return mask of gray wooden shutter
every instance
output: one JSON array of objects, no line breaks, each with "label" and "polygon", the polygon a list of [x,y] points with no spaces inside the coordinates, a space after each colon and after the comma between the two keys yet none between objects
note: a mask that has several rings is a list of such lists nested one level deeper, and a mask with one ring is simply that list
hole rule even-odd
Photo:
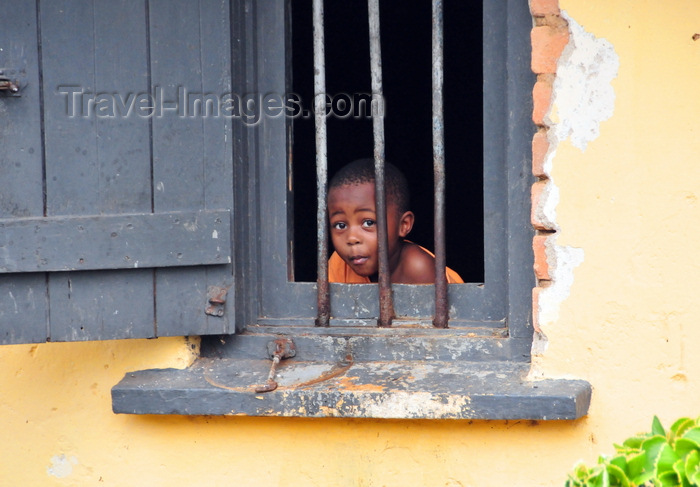
[{"label": "gray wooden shutter", "polygon": [[[220,97],[231,92],[230,15],[227,1],[151,0],[66,0],[46,2],[17,2],[0,16],[0,75],[20,83],[19,97],[0,94],[0,343],[88,340],[234,332],[232,244],[233,188],[231,120],[221,113],[195,114],[196,103],[182,103],[185,92],[193,100],[205,93]],[[163,110],[139,110],[139,98],[162,103]],[[208,293],[221,295],[226,290],[225,305],[210,304]]]}]

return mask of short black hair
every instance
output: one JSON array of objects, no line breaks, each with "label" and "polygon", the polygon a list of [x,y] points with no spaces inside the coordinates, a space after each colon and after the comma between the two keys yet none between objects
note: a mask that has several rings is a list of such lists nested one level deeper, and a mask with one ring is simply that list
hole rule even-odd
[{"label": "short black hair", "polygon": [[[329,189],[337,188],[348,185],[357,185],[367,183],[375,183],[375,172],[374,159],[370,158],[364,158],[355,160],[344,166],[340,170],[335,173],[330,182]],[[384,169],[384,175],[386,188],[387,204],[393,202],[397,206],[399,213],[403,214],[410,209],[410,192],[407,180],[401,171],[395,166],[389,162],[385,162]]]}]

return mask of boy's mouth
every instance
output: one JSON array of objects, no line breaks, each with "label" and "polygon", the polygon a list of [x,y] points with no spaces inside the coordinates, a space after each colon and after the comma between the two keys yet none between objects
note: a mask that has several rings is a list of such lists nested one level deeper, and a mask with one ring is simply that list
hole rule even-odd
[{"label": "boy's mouth", "polygon": [[354,265],[359,266],[365,264],[369,259],[369,257],[363,256],[353,256],[349,258],[349,261]]}]

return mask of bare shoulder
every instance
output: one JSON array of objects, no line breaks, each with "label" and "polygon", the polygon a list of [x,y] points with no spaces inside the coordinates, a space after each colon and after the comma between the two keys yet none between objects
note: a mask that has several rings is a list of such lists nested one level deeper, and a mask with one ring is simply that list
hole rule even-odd
[{"label": "bare shoulder", "polygon": [[412,284],[431,284],[435,282],[435,263],[434,258],[417,244],[406,242],[402,250],[401,259],[401,282]]}]

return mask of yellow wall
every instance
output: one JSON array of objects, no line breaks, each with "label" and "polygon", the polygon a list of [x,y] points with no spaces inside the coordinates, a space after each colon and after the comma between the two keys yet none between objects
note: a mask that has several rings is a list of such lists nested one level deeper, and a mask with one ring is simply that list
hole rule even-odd
[{"label": "yellow wall", "polygon": [[562,485],[566,473],[579,458],[591,462],[600,452],[612,452],[611,443],[648,428],[655,413],[667,424],[681,415],[700,416],[700,298],[700,208],[700,42],[691,39],[700,29],[700,4],[695,0],[664,2],[632,0],[561,0],[561,8],[587,32],[611,42],[621,65],[612,85],[616,96],[612,118],[600,124],[600,135],[582,151],[567,140],[560,143],[552,159],[551,176],[561,198],[555,212],[560,246],[581,249],[583,261],[573,269],[573,280],[557,312],[541,324],[549,344],[536,363],[537,373],[550,377],[578,377],[592,382],[594,393],[589,416],[576,422],[537,422],[404,421],[217,417],[144,417],[112,414],[109,391],[127,371],[155,367],[185,367],[193,358],[192,343],[179,339],[0,347],[0,486],[72,485],[173,487],[190,486],[547,486]]}]

